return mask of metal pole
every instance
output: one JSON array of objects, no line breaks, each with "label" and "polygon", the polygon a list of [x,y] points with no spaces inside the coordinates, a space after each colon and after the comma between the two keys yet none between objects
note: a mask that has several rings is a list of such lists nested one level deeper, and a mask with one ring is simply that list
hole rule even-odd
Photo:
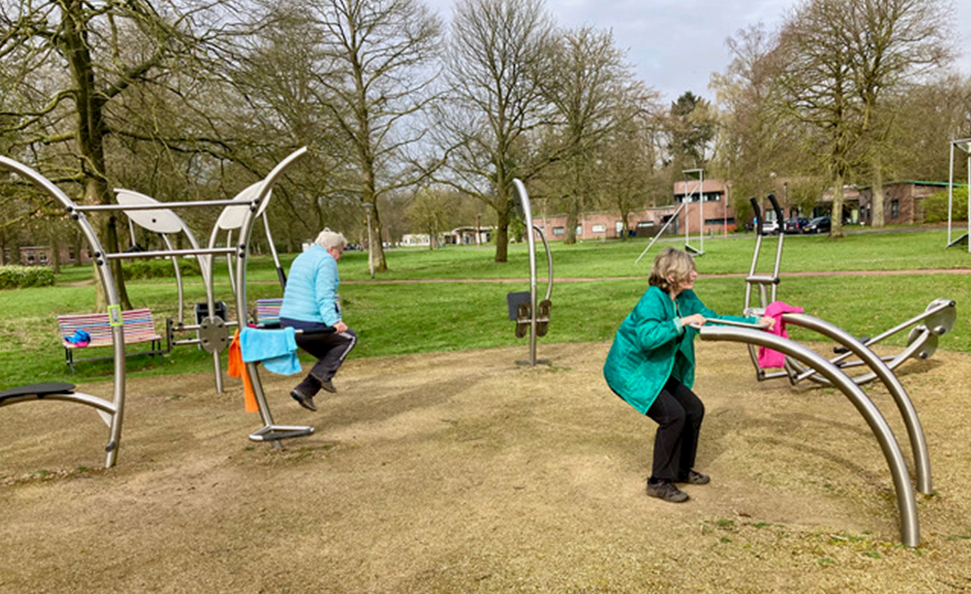
[{"label": "metal pole", "polygon": [[[642,252],[639,257],[635,260],[635,264],[639,263],[639,262],[663,233],[671,223],[673,221],[677,220],[677,216],[685,206],[685,203],[682,203],[675,212],[662,227],[649,244]],[[686,219],[687,221],[687,214]]]},{"label": "metal pole", "polygon": [[[951,141],[950,146],[949,183],[948,188],[948,222],[947,245],[950,248],[952,241],[952,222],[953,200],[954,170],[954,159],[955,141]],[[969,225],[971,225],[971,216],[969,216]]]},{"label": "metal pole", "polygon": [[704,214],[704,181],[703,170],[699,170],[699,248],[701,253],[704,253],[704,221],[705,223]]},{"label": "metal pole", "polygon": [[530,275],[530,322],[529,365],[535,366],[537,362],[536,353],[537,307],[537,279],[534,229],[529,199],[525,188],[520,180],[514,179],[513,184],[522,206],[528,246]]}]

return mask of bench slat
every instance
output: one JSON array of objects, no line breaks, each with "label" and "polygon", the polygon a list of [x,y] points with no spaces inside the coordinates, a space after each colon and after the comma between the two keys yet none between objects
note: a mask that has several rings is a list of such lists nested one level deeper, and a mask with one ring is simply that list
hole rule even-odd
[{"label": "bench slat", "polygon": [[[104,312],[94,314],[64,315],[56,317],[63,346],[68,349],[79,348],[65,339],[73,336],[77,330],[81,329],[89,333],[91,337],[88,347],[109,346],[113,343],[113,335],[109,315]],[[161,340],[161,335],[155,330],[153,317],[150,309],[138,309],[122,312],[122,317],[124,329],[124,339],[126,344],[134,344]]]}]

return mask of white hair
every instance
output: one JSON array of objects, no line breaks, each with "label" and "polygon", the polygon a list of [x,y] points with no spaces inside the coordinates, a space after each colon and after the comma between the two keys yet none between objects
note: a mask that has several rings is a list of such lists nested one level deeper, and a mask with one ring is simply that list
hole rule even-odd
[{"label": "white hair", "polygon": [[326,227],[324,230],[320,232],[314,242],[325,249],[336,248],[342,250],[344,249],[347,243],[346,239],[341,233],[332,231]]}]

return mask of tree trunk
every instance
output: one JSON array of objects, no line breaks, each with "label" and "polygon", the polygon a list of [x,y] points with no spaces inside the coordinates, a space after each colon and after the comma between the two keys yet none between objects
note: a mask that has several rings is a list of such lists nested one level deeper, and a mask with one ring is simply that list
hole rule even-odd
[{"label": "tree trunk", "polygon": [[830,238],[843,238],[842,227],[842,214],[844,201],[843,186],[844,179],[842,175],[836,174],[834,181],[834,185],[833,202],[831,214],[831,225]]},{"label": "tree trunk", "polygon": [[871,224],[872,228],[883,228],[885,224],[885,200],[883,180],[881,165],[879,158],[874,158],[873,167],[874,165],[874,173],[872,189],[871,206]]},{"label": "tree trunk", "polygon": [[578,219],[578,197],[572,195],[567,202],[567,211],[566,226],[563,243],[569,245],[576,244],[576,230]]},{"label": "tree trunk", "polygon": [[59,244],[56,235],[56,231],[51,233],[50,241],[51,257],[50,264],[54,273],[59,275],[61,271],[59,252]]},{"label": "tree trunk", "polygon": [[386,272],[388,268],[383,248],[383,231],[376,202],[372,202],[373,206],[371,220],[373,245],[368,247],[372,252],[373,263],[375,271]]},{"label": "tree trunk", "polygon": [[498,263],[503,263],[508,261],[508,229],[510,220],[508,202],[505,207],[497,211],[496,250],[494,261]]},{"label": "tree trunk", "polygon": [[[77,141],[81,168],[84,179],[84,202],[90,204],[110,204],[110,194],[107,182],[104,151],[104,140],[107,133],[103,110],[106,97],[98,93],[94,72],[93,61],[87,41],[87,26],[84,3],[80,0],[59,0],[62,13],[63,34],[59,40],[68,63],[75,88],[75,99],[77,118]],[[101,224],[95,226],[102,246],[107,252],[119,252],[119,247],[115,215],[101,216]],[[123,309],[132,309],[121,273],[120,261],[113,259],[110,263],[113,272],[119,303]],[[96,311],[103,311],[107,306],[107,299],[105,290],[99,281],[96,285]]]}]

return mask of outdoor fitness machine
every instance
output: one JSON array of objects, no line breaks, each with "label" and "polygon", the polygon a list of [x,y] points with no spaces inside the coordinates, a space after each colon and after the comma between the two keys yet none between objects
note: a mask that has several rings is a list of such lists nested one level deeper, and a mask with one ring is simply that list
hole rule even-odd
[{"label": "outdoor fitness machine", "polygon": [[[888,463],[896,490],[903,544],[910,546],[919,545],[919,534],[914,497],[899,445],[881,413],[861,389],[860,385],[879,378],[891,395],[904,421],[913,454],[917,490],[925,494],[933,494],[929,457],[921,424],[909,396],[892,370],[909,357],[927,358],[935,351],[938,337],[953,328],[957,318],[954,301],[937,298],[919,315],[873,338],[858,339],[835,325],[805,314],[785,313],[781,316],[784,323],[812,330],[837,342],[836,357],[829,360],[796,342],[764,332],[751,325],[731,323],[701,327],[701,339],[741,342],[747,345],[759,380],[786,377],[793,383],[806,379],[837,388],[849,399],[864,418],[880,444]],[[745,316],[763,316],[770,303],[776,300],[785,230],[780,228],[772,275],[757,275],[758,261],[764,233],[760,225],[757,229],[757,240],[751,268],[746,280]],[[880,358],[869,346],[912,326],[907,346],[899,355]],[[784,371],[768,374],[758,366],[756,347],[770,348],[785,355]],[[846,374],[848,368],[866,365],[870,373],[854,376]],[[781,222],[783,212],[772,194],[767,197]],[[751,202],[758,220],[762,219],[758,201],[752,197]],[[846,361],[852,356],[858,357],[858,361]]]},{"label": "outdoor fitness machine", "polygon": [[[892,371],[912,357],[927,359],[936,351],[939,337],[952,329],[956,321],[955,301],[941,298],[932,301],[922,313],[872,338],[866,337],[859,340],[866,349],[910,327],[906,348],[898,354],[881,358]],[[784,228],[780,228],[773,270],[770,276],[756,274],[763,237],[763,230],[758,225],[756,245],[749,274],[746,278],[745,311],[762,315],[770,303],[776,300],[785,234]],[[759,380],[787,377],[794,384],[807,379],[824,384],[828,383],[826,379],[806,369],[797,362],[787,360],[784,371],[767,373],[758,366],[756,350],[750,346],[749,352]],[[866,365],[866,361],[847,361],[854,353],[845,334],[834,335],[824,334],[840,343],[835,350],[838,356],[830,360],[844,369]],[[870,373],[850,377],[855,383],[861,384],[876,380],[879,373],[870,365]],[[781,221],[782,211],[773,194],[767,197]],[[752,197],[751,202],[757,218],[761,221],[761,214],[757,200]],[[793,325],[800,325],[808,316],[793,317]]]},{"label": "outdoor fitness machine", "polygon": [[[169,258],[192,256],[198,259],[207,283],[207,303],[210,313],[214,311],[212,291],[212,257],[220,254],[236,258],[236,311],[246,315],[245,270],[253,221],[266,207],[272,187],[287,168],[306,154],[307,148],[301,148],[284,159],[258,184],[256,190],[232,200],[173,202],[160,203],[146,196],[128,191],[119,192],[119,204],[95,205],[77,205],[49,180],[33,169],[12,159],[0,155],[0,165],[31,181],[62,206],[70,217],[78,223],[94,255],[97,272],[105,292],[113,342],[113,396],[109,399],[77,392],[74,385],[65,383],[45,383],[16,387],[0,392],[0,407],[35,400],[57,400],[73,402],[94,408],[110,428],[106,451],[105,468],[115,465],[120,444],[125,398],[125,356],[124,329],[120,304],[109,262],[113,260],[162,257]],[[243,218],[236,245],[202,248],[191,238],[191,249],[173,249],[165,235],[189,230],[171,209],[214,208],[232,209]],[[86,216],[86,212],[125,212],[138,225],[162,234],[167,250],[106,253]],[[253,441],[273,441],[310,434],[314,427],[275,425],[262,390],[256,363],[248,363],[246,367],[264,424],[263,428],[249,436]],[[209,342],[218,368],[218,345],[228,344],[229,325],[233,323],[210,315],[199,327],[201,345]]]},{"label": "outdoor fitness machine", "polygon": [[953,198],[954,179],[955,149],[959,149],[967,155],[966,161],[967,165],[967,174],[968,178],[966,187],[969,191],[968,198],[968,212],[971,213],[971,139],[963,139],[961,140],[952,140],[950,144],[950,160],[948,194],[948,223],[947,248],[953,247],[962,243],[967,244],[969,253],[971,253],[971,242],[969,242],[969,236],[971,236],[971,216],[968,217],[968,226],[966,232],[959,237],[952,240]]},{"label": "outdoor fitness machine", "polygon": [[[549,360],[537,360],[537,351],[536,338],[546,336],[550,319],[551,303],[550,299],[553,285],[553,268],[551,252],[543,230],[535,226],[533,222],[529,198],[523,183],[515,178],[513,184],[518,200],[516,207],[525,224],[529,255],[530,275],[530,290],[526,292],[512,292],[507,294],[507,303],[510,320],[516,321],[515,333],[518,339],[529,333],[529,360],[516,362],[519,364],[534,366],[539,363],[548,364]],[[537,281],[536,250],[534,232],[541,238],[545,249],[548,267],[547,288],[544,299],[537,303]]]},{"label": "outdoor fitness machine", "polygon": [[[682,210],[685,210],[685,240],[684,249],[689,253],[699,256],[704,255],[704,173],[703,169],[683,170],[686,192],[682,203],[668,219],[635,261],[636,265],[663,234],[673,221],[678,220],[678,216]],[[690,222],[686,206],[693,201],[694,190],[690,189],[692,180],[696,180],[696,186],[699,198],[699,206],[698,249],[690,244]]]}]

